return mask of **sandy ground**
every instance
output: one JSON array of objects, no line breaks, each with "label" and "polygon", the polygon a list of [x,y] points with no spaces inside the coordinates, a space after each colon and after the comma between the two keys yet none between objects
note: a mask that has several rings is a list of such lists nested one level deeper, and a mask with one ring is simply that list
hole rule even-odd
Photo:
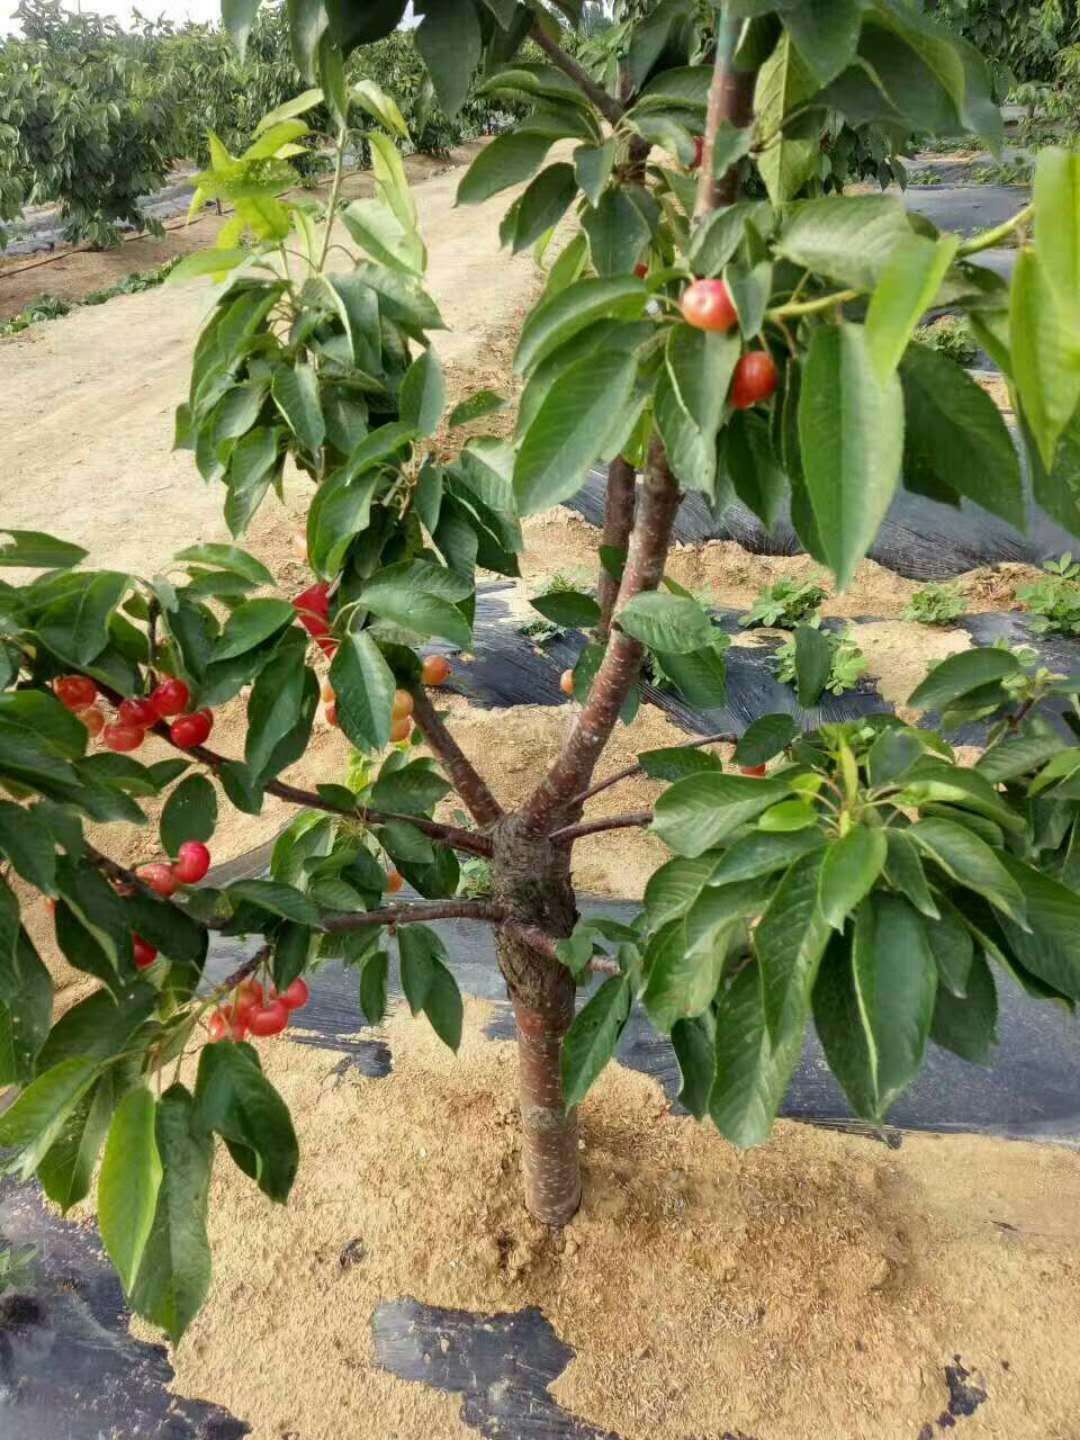
[{"label": "sandy ground", "polygon": [[[395,1067],[385,1080],[341,1071],[338,1054],[282,1040],[262,1045],[263,1062],[293,1111],[302,1147],[301,1172],[287,1208],[274,1207],[220,1150],[210,1199],[214,1277],[208,1305],[173,1356],[178,1393],[212,1399],[251,1424],[253,1440],[454,1440],[478,1433],[461,1419],[461,1398],[387,1373],[374,1356],[371,1316],[381,1301],[403,1298],[491,1315],[536,1306],[577,1355],[549,1387],[556,1400],[580,1420],[629,1440],[924,1440],[957,1426],[967,1440],[1075,1440],[1080,1374],[1070,1337],[1080,1323],[1080,1155],[1050,1147],[962,1136],[905,1135],[898,1151],[866,1138],[781,1122],[769,1146],[740,1154],[707,1125],[674,1115],[654,1081],[612,1064],[582,1107],[583,1210],[561,1234],[533,1223],[520,1207],[513,1046],[482,1038],[489,1007],[470,1001],[458,1058],[400,1010],[386,1024]],[[960,1363],[985,1398],[970,1416],[949,1416],[945,1366]]]}]

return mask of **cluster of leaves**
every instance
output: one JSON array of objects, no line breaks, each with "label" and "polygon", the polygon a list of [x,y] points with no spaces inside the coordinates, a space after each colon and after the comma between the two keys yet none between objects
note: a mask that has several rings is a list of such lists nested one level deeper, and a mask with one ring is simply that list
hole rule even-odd
[{"label": "cluster of leaves", "polygon": [[1045,562],[1045,577],[1017,590],[1017,600],[1033,615],[1032,628],[1040,633],[1080,634],[1080,563],[1074,562],[1071,555],[1067,553],[1058,560]]},{"label": "cluster of leaves", "polygon": [[965,613],[967,606],[966,599],[958,583],[930,583],[915,590],[903,613],[904,619],[928,625],[949,626]]},{"label": "cluster of leaves", "polygon": [[748,612],[740,618],[740,624],[747,626],[759,626],[792,629],[815,614],[828,593],[818,578],[799,582],[791,577],[783,577],[758,592]]},{"label": "cluster of leaves", "polygon": [[773,715],[754,721],[735,750],[734,764],[752,765],[783,756],[764,780],[724,771],[717,758],[697,752],[652,752],[648,773],[663,773],[664,761],[682,773],[659,801],[653,828],[676,855],[648,883],[642,915],[623,933],[585,919],[561,952],[580,971],[594,953],[612,953],[618,968],[580,1012],[565,1045],[564,1078],[570,1096],[579,1101],[609,1059],[635,1001],[670,1039],[683,1075],[682,1102],[740,1146],[764,1140],[802,1050],[804,1029],[812,1016],[829,1062],[857,1114],[878,1123],[918,1072],[929,1042],[976,1063],[988,1064],[996,1038],[996,976],[1006,975],[1036,999],[1080,1000],[1075,785],[1080,749],[1031,707],[1040,696],[1067,695],[1071,728],[1080,734],[1076,681],[1026,672],[1015,654],[995,649],[965,652],[938,665],[910,698],[914,706],[992,719],[991,744],[974,768],[962,767],[941,737],[883,715],[798,736],[791,716]]},{"label": "cluster of leaves", "polygon": [[938,0],[937,13],[953,30],[975,45],[997,68],[1003,80],[1001,93],[1015,82],[1052,80],[1055,72],[1055,62],[1062,48],[1080,39],[1080,21],[1074,7],[1060,0],[951,0]]},{"label": "cluster of leaves", "polygon": [[[824,674],[823,689],[836,697],[855,688],[868,667],[868,661],[850,633],[821,629],[818,622],[812,621],[804,629],[813,631],[820,639],[816,642],[804,635],[801,644],[797,635],[784,643],[775,654],[774,661],[777,678],[785,683],[795,685],[801,695],[814,688],[816,678],[807,679],[807,666],[811,663]],[[811,662],[808,645],[813,656]]]},{"label": "cluster of leaves", "polygon": [[8,320],[0,322],[0,339],[16,334],[35,324],[65,316],[77,307],[100,305],[117,296],[138,293],[154,288],[163,283],[178,262],[177,257],[147,271],[129,273],[121,282],[89,292],[78,301],[43,293],[22,310]]}]

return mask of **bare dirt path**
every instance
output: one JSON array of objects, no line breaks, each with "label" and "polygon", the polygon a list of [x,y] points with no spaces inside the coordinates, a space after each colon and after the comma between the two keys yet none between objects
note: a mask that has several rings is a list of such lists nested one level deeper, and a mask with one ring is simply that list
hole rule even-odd
[{"label": "bare dirt path", "polygon": [[[185,396],[189,361],[197,330],[212,301],[210,286],[199,282],[122,297],[31,329],[0,344],[0,525],[47,530],[90,548],[90,563],[143,572],[159,566],[183,544],[225,537],[221,486],[204,487],[187,452],[171,452],[173,409]],[[450,329],[434,342],[444,362],[456,368],[483,361],[490,338],[517,320],[537,281],[532,258],[499,255],[498,226],[508,198],[500,195],[483,207],[454,208],[459,168],[417,185],[416,195],[430,255],[429,286]]]}]

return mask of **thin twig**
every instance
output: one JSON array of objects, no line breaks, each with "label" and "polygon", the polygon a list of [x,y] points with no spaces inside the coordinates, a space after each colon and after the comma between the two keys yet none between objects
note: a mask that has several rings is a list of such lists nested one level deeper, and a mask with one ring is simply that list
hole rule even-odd
[{"label": "thin twig", "polygon": [[653,811],[647,810],[611,817],[604,817],[555,830],[549,837],[553,843],[572,844],[577,840],[591,834],[619,829],[643,827],[649,825],[654,817]]},{"label": "thin twig", "polygon": [[412,691],[414,702],[413,718],[422,732],[428,745],[442,764],[455,788],[477,824],[484,827],[495,824],[503,815],[502,808],[488,787],[437,714],[425,691],[418,687]]},{"label": "thin twig", "polygon": [[461,918],[487,921],[498,924],[508,919],[505,908],[492,902],[480,900],[454,899],[419,905],[396,905],[370,911],[329,915],[324,915],[318,928],[326,933],[345,933],[375,925],[394,926],[442,919]]},{"label": "thin twig", "polygon": [[538,22],[534,22],[529,33],[532,40],[545,52],[552,63],[573,81],[612,126],[618,125],[625,112],[623,105],[606,91],[555,41],[545,31]]},{"label": "thin twig", "polygon": [[[631,778],[643,770],[643,765],[639,762],[615,773],[574,797],[572,804],[577,807],[584,805],[588,800],[625,779]],[[723,732],[695,739],[675,748],[682,749],[695,749],[714,744],[736,744],[739,738],[733,734]]]}]

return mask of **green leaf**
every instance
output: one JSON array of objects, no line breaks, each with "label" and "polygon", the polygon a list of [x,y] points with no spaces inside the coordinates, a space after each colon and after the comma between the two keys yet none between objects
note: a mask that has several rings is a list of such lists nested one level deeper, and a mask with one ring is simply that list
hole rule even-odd
[{"label": "green leaf", "polygon": [[765,833],[782,833],[797,832],[818,824],[821,818],[820,814],[810,802],[804,799],[788,799],[766,810],[757,823],[759,827]]},{"label": "green leaf", "polygon": [[578,491],[589,465],[604,451],[608,438],[630,397],[636,373],[635,357],[616,353],[587,356],[568,367],[553,383],[523,437],[516,457],[513,482],[519,516],[526,516],[556,505]]},{"label": "green leaf", "polygon": [[885,875],[890,884],[907,898],[924,916],[935,920],[940,918],[940,912],[928,884],[923,866],[917,847],[904,832],[889,828],[886,832],[888,852],[885,868]]},{"label": "green leaf", "polygon": [[921,317],[931,305],[957,250],[960,237],[953,235],[943,236],[934,241],[914,234],[898,243],[885,266],[872,296],[866,318],[866,337],[871,363],[879,383],[884,384],[896,368]]},{"label": "green leaf", "polygon": [[800,1020],[774,1045],[769,1036],[764,1013],[761,969],[751,965],[738,974],[716,1007],[715,1053],[716,1072],[708,1110],[719,1131],[733,1144],[743,1149],[763,1142],[767,1137],[800,1053],[804,1022]]},{"label": "green leaf", "polygon": [[5,801],[0,801],[0,853],[6,856],[21,877],[46,895],[54,896],[56,867],[55,844],[39,813]]},{"label": "green leaf", "polygon": [[738,881],[746,881],[773,874],[778,870],[786,870],[798,859],[824,845],[826,836],[819,830],[804,829],[791,832],[755,832],[732,844],[715,867],[711,883],[725,885]]},{"label": "green leaf", "polygon": [[204,775],[195,774],[186,778],[171,793],[162,811],[160,826],[162,844],[169,855],[176,856],[181,844],[188,840],[207,841],[212,837],[217,821],[217,801],[215,787]]},{"label": "green leaf", "polygon": [[558,625],[574,628],[585,628],[595,625],[600,617],[600,608],[594,597],[579,592],[561,590],[534,597],[529,602],[541,615]]},{"label": "green leaf", "polygon": [[10,540],[0,544],[0,567],[58,570],[76,566],[89,554],[83,548],[41,532],[0,527],[0,536],[10,536]]},{"label": "green leaf", "polygon": [[[1033,717],[1019,733],[999,740],[981,755],[974,767],[977,772],[995,784],[1015,779],[1042,766],[1066,748],[1064,739],[1054,726],[1038,717]],[[0,821],[0,845],[2,845],[2,821]]]},{"label": "green leaf", "polygon": [[[581,331],[602,320],[639,320],[649,298],[648,289],[639,278],[623,276],[606,278],[588,278],[578,281],[544,300],[528,316],[523,326],[514,360],[514,373],[529,374],[539,362]],[[496,140],[480,154],[488,153],[501,142]]]},{"label": "green leaf", "polygon": [[717,862],[715,854],[708,854],[693,859],[677,858],[667,862],[653,873],[646,885],[644,896],[644,907],[649,929],[654,932],[671,920],[683,915],[697,899],[710,878]]},{"label": "green leaf", "polygon": [[912,234],[902,202],[891,196],[862,195],[824,198],[798,202],[787,209],[787,218],[775,246],[778,254],[805,268],[847,286],[866,291],[873,291],[893,256],[897,246]]},{"label": "green leaf", "polygon": [[616,138],[612,137],[598,145],[578,145],[574,151],[573,160],[576,183],[585,194],[590,204],[595,207],[598,203],[610,177],[615,158],[616,148]]},{"label": "green leaf", "polygon": [[938,988],[929,1037],[938,1045],[975,1064],[987,1065],[991,1063],[993,1049],[998,1042],[997,1029],[998,1002],[994,977],[982,953],[974,956],[969,976],[967,994],[959,998],[943,986]]},{"label": "green leaf", "polygon": [[511,130],[494,139],[477,154],[457,188],[457,204],[476,204],[481,203],[502,190],[530,179],[540,166],[553,142],[553,137],[534,133],[521,133]]},{"label": "green leaf", "polygon": [[823,864],[823,852],[815,850],[796,861],[785,875],[754,932],[753,942],[763,976],[765,1018],[770,1036],[776,1045],[785,1035],[801,1029],[804,1023],[817,970],[831,931],[819,906],[820,875]]},{"label": "green leaf", "polygon": [[363,587],[357,599],[376,615],[422,637],[439,637],[462,649],[470,649],[472,635],[471,627],[460,608],[428,590],[416,588],[416,582],[395,575],[388,579],[377,576]]},{"label": "green leaf", "polygon": [[730,916],[695,946],[689,944],[686,919],[676,919],[663,926],[650,942],[646,954],[648,980],[641,999],[653,1025],[662,1032],[669,1032],[676,1022],[703,1014],[711,1004],[718,988],[727,953],[727,945],[735,920]]},{"label": "green leaf", "polygon": [[1035,218],[1035,246],[1048,285],[1055,293],[1063,310],[1073,312],[1075,329],[1076,314],[1080,305],[1080,151],[1048,146],[1038,150],[1034,186]]},{"label": "green leaf", "polygon": [[431,77],[439,103],[448,116],[453,116],[465,102],[476,67],[480,60],[482,43],[481,28],[475,5],[469,0],[442,0],[441,4],[428,6],[419,27],[415,31],[415,43]]},{"label": "green leaf", "polygon": [[19,1151],[18,1171],[23,1178],[28,1178],[39,1162],[59,1137],[68,1118],[98,1074],[98,1062],[84,1057],[75,1057],[63,1061],[42,1073],[21,1091],[13,1103],[0,1117],[0,1148]]},{"label": "green leaf", "polygon": [[164,1331],[172,1342],[177,1343],[203,1304],[210,1286],[211,1262],[207,1230],[208,1199],[214,1152],[213,1140],[198,1125],[191,1095],[178,1083],[167,1090],[157,1105],[156,1144],[162,1167],[156,1211],[130,1300],[133,1310]]},{"label": "green leaf", "polygon": [[925,924],[926,934],[937,965],[940,983],[958,999],[966,996],[974,953],[974,943],[971,933],[956,910],[946,905],[938,919],[928,920]]},{"label": "green leaf", "polygon": [[482,389],[457,404],[450,413],[448,425],[451,428],[470,423],[486,415],[504,409],[507,404],[506,398],[491,390]]},{"label": "green leaf", "polygon": [[919,710],[942,710],[961,697],[978,688],[1019,673],[1021,666],[1015,655],[1008,651],[987,647],[973,649],[955,654],[938,664],[908,698],[908,705]]},{"label": "green leaf", "polygon": [[414,1017],[425,1010],[432,987],[436,969],[442,962],[446,952],[441,940],[431,928],[422,924],[410,924],[399,927],[397,934],[402,988]]},{"label": "green leaf", "polygon": [[387,129],[395,133],[404,141],[410,138],[408,127],[395,99],[373,80],[363,77],[350,83],[350,91],[352,98],[370,115]]},{"label": "green leaf", "polygon": [[777,137],[758,154],[758,167],[773,205],[790,200],[816,171],[819,151],[819,142],[816,131],[810,136],[799,135],[797,127],[784,127],[785,118],[798,106],[807,101],[820,88],[814,76],[796,49],[789,34],[785,32],[769,57],[758,71],[754,101],[754,113],[765,135]]},{"label": "green leaf", "polygon": [[460,1047],[463,1021],[463,1001],[456,981],[450,970],[437,958],[434,962],[425,1000],[424,1010],[436,1034],[455,1054]]},{"label": "green leaf", "polygon": [[274,578],[270,571],[257,559],[241,548],[227,544],[210,542],[187,547],[176,554],[174,559],[181,562],[217,567],[250,581],[256,585],[274,585]]},{"label": "green leaf", "polygon": [[445,401],[445,383],[441,365],[434,350],[428,347],[413,361],[402,380],[398,397],[400,419],[422,437],[433,435],[440,425]]},{"label": "green leaf", "polygon": [[674,852],[692,858],[702,854],[788,794],[788,787],[784,781],[712,773],[690,776],[675,783],[657,800],[652,829]]},{"label": "green leaf", "polygon": [[562,1077],[565,1107],[569,1110],[580,1103],[612,1056],[629,1014],[631,1003],[631,987],[627,976],[615,976],[604,982],[577,1015],[565,1037],[562,1049]]},{"label": "green leaf", "polygon": [[812,625],[800,624],[795,631],[795,657],[797,692],[800,705],[809,708],[817,705],[831,674],[833,658],[833,649],[827,633]]},{"label": "green leaf", "polygon": [[380,1025],[384,1020],[387,1008],[387,996],[389,957],[385,951],[375,950],[364,957],[360,978],[360,1005],[368,1024],[375,1026]]},{"label": "green leaf", "polygon": [[769,212],[769,206],[763,202],[737,201],[733,204],[713,211],[702,219],[693,232],[688,252],[688,261],[695,275],[707,278],[719,275],[742,243],[746,233],[747,222],[761,221]]},{"label": "green leaf", "polygon": [[392,706],[396,685],[395,678],[377,646],[366,631],[352,631],[345,638],[336,652],[330,671],[330,681],[335,693],[339,723],[348,739],[361,750],[379,750],[388,743],[392,719]]},{"label": "green leaf", "polygon": [[586,209],[581,220],[582,227],[588,237],[593,266],[600,276],[620,276],[632,271],[651,237],[650,227],[644,215],[623,186],[612,186],[606,190],[593,207]]},{"label": "green leaf", "polygon": [[711,1012],[693,1019],[678,1021],[671,1029],[671,1043],[679,1066],[681,1082],[677,1098],[696,1119],[701,1120],[707,1112],[715,1073],[715,1053],[713,1040],[714,1024]]},{"label": "green leaf", "polygon": [[619,609],[616,618],[619,628],[649,647],[674,654],[687,654],[712,641],[714,637],[713,625],[709,616],[698,602],[688,597],[668,594],[658,591],[646,591],[633,597]]},{"label": "green leaf", "polygon": [[98,1222],[105,1249],[119,1276],[126,1294],[131,1292],[152,1226],[163,1172],[155,1138],[156,1108],[154,1097],[148,1089],[141,1085],[127,1093],[117,1106],[108,1134],[98,1186]]},{"label": "green leaf", "polygon": [[686,654],[658,650],[653,653],[664,674],[687,704],[708,709],[721,706],[726,702],[726,652],[729,646],[728,637],[718,630],[714,630],[712,641]]},{"label": "green leaf", "polygon": [[376,261],[413,276],[422,276],[426,266],[426,254],[423,242],[418,232],[410,226],[406,226],[390,206],[378,199],[368,198],[354,201],[345,208],[341,217],[353,240]]},{"label": "green leaf", "polygon": [[236,882],[229,886],[224,893],[232,900],[242,900],[283,918],[309,926],[317,926],[319,922],[318,912],[305,895],[290,886],[263,879],[249,879]]},{"label": "green leaf", "polygon": [[113,1071],[107,1071],[89,1089],[71,1112],[58,1137],[38,1166],[37,1177],[48,1197],[65,1213],[89,1194],[99,1154],[109,1128],[116,1097]]},{"label": "green leaf", "polygon": [[326,479],[316,492],[308,511],[307,533],[309,558],[315,571],[326,579],[332,579],[343,566],[349,549],[355,539],[369,528],[372,501],[383,477],[373,468],[354,479],[350,463]]},{"label": "green leaf", "polygon": [[411,762],[402,768],[384,769],[372,789],[371,798],[374,806],[393,813],[419,815],[427,814],[450,790],[450,784],[423,760]]},{"label": "green leaf", "polygon": [[278,1093],[262,1073],[256,1052],[244,1043],[227,1043],[205,1046],[200,1055],[195,1097],[195,1123],[199,1128],[219,1134],[228,1143],[234,1159],[270,1199],[284,1203],[291,1189],[299,1163],[297,1142],[289,1112]]},{"label": "green leaf", "polygon": [[715,487],[716,461],[716,438],[723,417],[724,403],[741,348],[735,334],[708,333],[680,323],[671,329],[666,343],[664,381],[657,388],[655,407],[657,423],[666,446],[671,469],[682,485],[712,493]]},{"label": "green leaf", "polygon": [[211,664],[248,653],[294,621],[296,612],[290,602],[268,597],[249,600],[234,609],[212,651]]},{"label": "green leaf", "polygon": [[252,252],[244,248],[212,248],[195,252],[182,258],[166,277],[166,283],[170,285],[184,284],[209,275],[217,282],[252,258]]},{"label": "green leaf", "polygon": [[517,254],[531,246],[559,222],[577,195],[577,186],[572,165],[561,162],[546,167],[535,177],[507,213],[500,231],[500,238],[503,244],[510,243],[513,253]]},{"label": "green leaf", "polygon": [[268,765],[278,744],[291,732],[301,719],[305,688],[305,670],[302,648],[283,645],[258,674],[249,698],[247,712],[248,728],[245,743],[245,761],[253,777],[259,777]]},{"label": "green leaf", "polygon": [[33,741],[55,755],[77,760],[84,755],[87,743],[86,727],[51,693],[34,690],[0,692],[0,736],[5,741],[20,738]]},{"label": "green leaf", "polygon": [[806,484],[825,553],[841,589],[846,587],[878,531],[892,499],[900,476],[904,432],[902,391],[895,375],[882,386],[873,373],[863,328],[847,323],[814,331],[803,376],[799,408],[799,433]]},{"label": "green leaf", "polygon": [[1026,969],[1059,992],[1075,1000],[1080,998],[1080,896],[1053,878],[1007,855],[1003,855],[1002,862],[1008,874],[1022,896],[1023,909],[1030,931],[1022,930],[1013,917],[1002,922],[1014,955]]},{"label": "green leaf", "polygon": [[762,715],[750,723],[736,745],[731,758],[733,764],[750,767],[766,763],[784,750],[794,739],[799,731],[794,716],[784,713]]},{"label": "green leaf", "polygon": [[899,366],[905,406],[904,476],[911,489],[938,481],[1022,530],[1027,520],[1018,454],[1000,412],[989,395],[961,367],[928,346],[911,345]]},{"label": "green leaf", "polygon": [[1025,416],[1045,467],[1052,468],[1058,441],[1080,403],[1080,339],[1047,276],[1037,252],[1026,246],[1020,253],[1014,269],[1010,295],[1010,330],[1014,378]]},{"label": "green leaf", "polygon": [[644,773],[651,778],[669,781],[679,780],[687,776],[711,771],[715,772],[722,769],[722,762],[715,756],[703,750],[680,745],[639,752],[637,759]]},{"label": "green leaf", "polygon": [[863,0],[807,0],[804,4],[786,9],[783,18],[786,29],[793,39],[796,49],[820,86],[826,85],[854,60],[860,32],[864,7]]},{"label": "green leaf", "polygon": [[269,488],[278,460],[278,436],[281,431],[259,426],[238,440],[230,457],[228,475],[228,497],[225,508],[225,517],[231,534],[235,537],[242,535]]},{"label": "green leaf", "polygon": [[108,643],[108,626],[111,615],[122,600],[130,584],[129,576],[115,572],[105,571],[87,575],[83,584],[46,607],[36,625],[36,631],[43,643],[60,659],[80,669],[91,665]]},{"label": "green leaf", "polygon": [[1026,923],[1024,894],[1012,875],[986,843],[964,826],[953,821],[932,817],[918,821],[904,832],[920,849],[955,881],[983,896],[998,909],[1022,926]]}]

